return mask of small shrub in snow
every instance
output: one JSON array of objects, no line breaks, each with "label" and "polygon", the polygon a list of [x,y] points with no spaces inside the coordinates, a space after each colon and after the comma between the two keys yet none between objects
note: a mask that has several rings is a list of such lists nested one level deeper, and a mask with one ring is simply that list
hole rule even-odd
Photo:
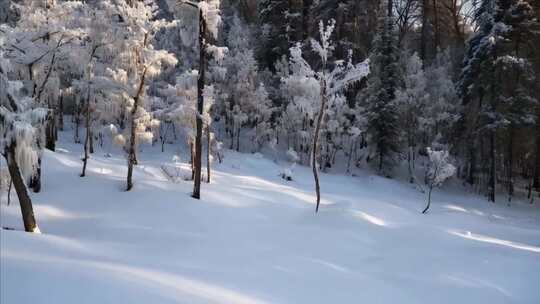
[{"label": "small shrub in snow", "polygon": [[280,177],[287,181],[292,181],[293,179],[293,171],[296,164],[297,163],[293,163],[290,167],[287,168],[283,168],[280,174]]},{"label": "small shrub in snow", "polygon": [[428,202],[426,207],[422,212],[423,214],[427,212],[430,206],[431,199],[431,195],[433,188],[441,186],[444,182],[455,174],[456,168],[449,161],[449,152],[444,150],[440,151],[434,151],[430,148],[427,148],[427,152],[429,157],[429,168],[427,174],[427,179],[429,188],[428,197]]}]

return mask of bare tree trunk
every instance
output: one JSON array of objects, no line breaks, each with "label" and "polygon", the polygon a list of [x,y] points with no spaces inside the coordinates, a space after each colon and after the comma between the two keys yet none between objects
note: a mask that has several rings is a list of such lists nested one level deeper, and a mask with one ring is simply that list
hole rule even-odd
[{"label": "bare tree trunk", "polygon": [[39,231],[35,219],[31,199],[27,191],[27,189],[16,160],[15,149],[16,148],[13,142],[6,150],[6,154],[5,156],[8,167],[9,173],[14,186],[18,197],[22,215],[25,231],[30,232],[34,232]]},{"label": "bare tree trunk", "polygon": [[409,146],[408,153],[407,152],[408,158],[408,170],[410,179],[409,180],[410,184],[415,183],[414,173],[413,166],[413,158],[414,148],[411,146]]},{"label": "bare tree trunk", "polygon": [[64,129],[64,115],[63,110],[64,112],[63,99],[63,94],[61,94],[60,97],[58,107],[58,129],[61,131],[65,130]]},{"label": "bare tree trunk", "polygon": [[429,188],[428,197],[428,203],[424,210],[423,209],[422,214],[425,214],[428,210],[430,208],[431,196],[432,191],[433,187],[433,184],[431,184]]},{"label": "bare tree trunk", "polygon": [[76,105],[74,116],[75,120],[75,124],[74,141],[76,143],[80,143],[79,129],[80,125],[80,117],[81,107],[80,105]]},{"label": "bare tree trunk", "polygon": [[316,198],[316,214],[319,208],[320,202],[320,188],[318,171],[317,164],[318,144],[318,140],[321,126],[327,101],[327,91],[325,75],[323,75],[323,79],[321,81],[321,106],[318,115],[314,135],[312,147],[312,169],[314,177],[315,182]]},{"label": "bare tree trunk", "polygon": [[513,197],[514,190],[513,175],[513,129],[512,123],[509,128],[508,152],[508,166],[507,170],[508,188],[508,206],[511,202]]},{"label": "bare tree trunk", "polygon": [[7,203],[8,207],[10,205],[11,197],[11,191],[13,183],[13,180],[10,178],[9,186],[8,187],[7,199]]},{"label": "bare tree trunk", "polygon": [[190,146],[190,161],[192,174],[191,176],[191,180],[194,180],[195,175],[195,171],[194,156],[195,158],[194,144],[192,140],[191,139]]},{"label": "bare tree trunk", "polygon": [[90,114],[89,99],[87,100],[86,111],[86,118],[85,122],[86,132],[84,144],[84,148],[83,167],[80,176],[83,177],[85,176],[86,169],[89,156],[89,141],[91,136],[90,131]]},{"label": "bare tree trunk", "polygon": [[237,130],[236,139],[237,137],[236,146],[236,151],[239,152],[240,148],[239,150],[240,140],[241,126],[239,126]]},{"label": "bare tree trunk", "polygon": [[210,173],[211,175],[211,163],[210,159],[211,151],[211,139],[210,126],[208,126],[206,127],[207,145],[207,153],[206,157],[207,167],[207,183],[210,183],[211,178]]},{"label": "bare tree trunk", "polygon": [[428,23],[428,0],[422,0],[422,21],[421,23],[422,25],[420,41],[420,59],[421,57],[423,63],[423,67],[425,68],[427,59],[427,55]]},{"label": "bare tree trunk", "polygon": [[490,173],[488,191],[488,197],[489,201],[494,202],[495,202],[496,179],[495,175],[496,173],[496,165],[495,138],[495,131],[491,131],[490,138]]},{"label": "bare tree trunk", "polygon": [[136,152],[136,134],[135,117],[140,103],[140,99],[143,92],[146,74],[147,69],[144,68],[140,81],[136,95],[134,98],[133,108],[131,112],[130,139],[128,151],[128,165],[127,182],[127,186],[126,191],[130,191],[133,187],[132,174],[133,176],[133,166],[137,163]]},{"label": "bare tree trunk", "polygon": [[536,149],[535,164],[533,182],[533,187],[539,190],[540,190],[540,121],[537,122],[538,127],[537,128],[538,130],[536,138]]},{"label": "bare tree trunk", "polygon": [[[33,192],[36,193],[40,192],[41,188],[41,162],[42,156],[40,151],[38,154],[38,159],[36,167],[36,171],[32,176],[29,185],[30,188],[32,188]],[[38,146],[40,150],[41,149],[39,144],[38,142]]]},{"label": "bare tree trunk", "polygon": [[203,11],[199,8],[199,64],[198,87],[198,97],[197,108],[198,114],[196,118],[196,129],[195,150],[194,169],[195,167],[194,182],[194,187],[192,197],[200,200],[201,175],[202,155],[202,142],[203,122],[202,120],[204,101],[203,93],[205,84],[205,64],[206,44],[205,40],[206,28],[206,22],[204,18]]},{"label": "bare tree trunk", "polygon": [[47,115],[47,119],[45,127],[45,132],[46,136],[45,137],[46,141],[45,144],[45,148],[52,151],[55,151],[55,120],[56,122],[55,113],[54,109],[53,111],[49,111],[49,115]]},{"label": "bare tree trunk", "polygon": [[[94,153],[94,135],[92,131],[90,130],[92,129],[90,129],[89,134],[89,153],[92,154]],[[89,129],[90,127],[90,125],[89,124]]]}]

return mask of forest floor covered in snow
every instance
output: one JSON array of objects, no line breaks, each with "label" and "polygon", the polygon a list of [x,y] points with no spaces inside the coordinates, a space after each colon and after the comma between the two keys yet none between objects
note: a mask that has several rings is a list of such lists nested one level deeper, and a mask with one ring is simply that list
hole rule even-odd
[{"label": "forest floor covered in snow", "polygon": [[[296,167],[293,181],[285,181],[278,176],[282,166],[257,154],[243,154],[227,151],[223,163],[214,165],[212,184],[202,184],[202,200],[191,199],[192,181],[171,182],[162,171],[162,164],[172,165],[172,152],[161,153],[158,148],[145,147],[134,175],[135,188],[125,193],[126,160],[118,150],[107,158],[99,148],[89,161],[87,177],[80,178],[82,145],[71,144],[71,133],[65,132],[56,152],[45,151],[42,193],[32,195],[36,217],[42,234],[22,233],[22,222],[15,194],[11,206],[6,206],[6,194],[2,194],[1,225],[17,230],[1,230],[0,303],[101,303],[455,303],[540,303],[540,207],[515,201],[510,207],[501,202],[494,204],[462,190],[435,190],[432,207],[426,216],[419,213],[425,205],[425,195],[405,183],[364,173],[356,177],[334,174],[321,174],[322,204],[319,213],[315,214],[313,183],[310,168]],[[187,173],[188,165],[182,162],[181,166]]]}]

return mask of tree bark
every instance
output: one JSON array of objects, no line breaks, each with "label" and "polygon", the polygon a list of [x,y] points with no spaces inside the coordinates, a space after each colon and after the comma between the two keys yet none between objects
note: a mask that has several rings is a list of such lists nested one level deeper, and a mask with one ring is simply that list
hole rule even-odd
[{"label": "tree bark", "polygon": [[508,151],[508,166],[507,170],[508,188],[508,201],[509,205],[512,200],[514,191],[513,174],[513,127],[514,126],[510,125],[509,130]]},{"label": "tree bark", "polygon": [[5,158],[7,163],[10,176],[16,191],[18,197],[22,215],[25,231],[30,232],[34,232],[38,231],[36,221],[34,215],[31,199],[29,195],[24,181],[16,160],[15,150],[16,146],[13,142],[6,150]]},{"label": "tree bark", "polygon": [[61,131],[65,130],[64,129],[64,115],[63,110],[64,112],[63,99],[63,94],[61,94],[60,97],[58,107],[58,129]]},{"label": "tree bark", "polygon": [[428,194],[428,203],[424,210],[423,209],[422,214],[425,214],[428,210],[430,208],[431,196],[432,191],[433,187],[433,185],[430,185],[429,191]]},{"label": "tree bark", "polygon": [[210,183],[211,178],[210,173],[211,175],[211,163],[210,159],[211,151],[211,139],[210,126],[208,126],[206,127],[207,145],[207,153],[206,157],[207,167],[207,183]]},{"label": "tree bark", "polygon": [[134,104],[131,113],[130,139],[128,151],[128,165],[127,182],[127,186],[126,191],[130,191],[133,187],[132,174],[133,176],[133,166],[137,163],[136,154],[136,132],[135,119],[144,87],[145,80],[147,68],[144,68],[140,81],[136,95],[134,98]]},{"label": "tree bark", "polygon": [[321,106],[318,115],[314,135],[312,147],[312,160],[311,158],[312,165],[312,169],[315,183],[316,197],[316,214],[319,208],[320,202],[320,188],[318,170],[317,163],[318,141],[321,126],[327,101],[327,91],[325,75],[323,75],[323,79],[321,81]]},{"label": "tree bark", "polygon": [[204,101],[203,93],[205,84],[205,63],[206,43],[205,39],[206,29],[206,22],[204,19],[203,11],[199,8],[199,63],[198,86],[197,91],[198,97],[197,106],[196,129],[195,147],[194,168],[195,169],[194,176],[194,187],[192,197],[200,200],[201,175],[202,153],[202,142],[203,122],[202,120]]},{"label": "tree bark", "polygon": [[[41,161],[42,157],[41,152],[38,152],[38,160],[36,166],[36,171],[32,176],[30,182],[30,188],[32,188],[33,192],[36,193],[40,192],[41,188]],[[39,143],[37,148],[42,149],[39,147]]]},{"label": "tree bark", "polygon": [[425,69],[426,64],[425,63],[427,58],[427,54],[428,24],[428,0],[422,0],[422,13],[421,11],[422,17],[422,25],[420,41],[420,57],[422,60],[423,66]]},{"label": "tree bark", "polygon": [[495,202],[496,179],[495,174],[496,176],[496,165],[495,138],[495,132],[496,131],[492,130],[490,136],[490,173],[488,191],[488,197],[489,201],[494,202]]},{"label": "tree bark", "polygon": [[83,166],[82,171],[80,175],[81,177],[85,177],[86,167],[87,167],[87,163],[89,156],[88,150],[89,146],[89,142],[91,134],[90,133],[90,122],[89,124],[90,118],[90,114],[89,99],[88,97],[86,108],[86,116],[85,125],[86,131],[84,145],[84,149]]},{"label": "tree bark", "polygon": [[533,187],[539,190],[540,190],[540,121],[538,121],[537,124],[538,126],[538,130],[536,138],[536,154],[535,165],[533,181]]},{"label": "tree bark", "polygon": [[45,129],[46,135],[45,137],[46,141],[45,148],[52,151],[55,151],[55,124],[56,118],[54,112],[54,110],[50,111],[49,110],[49,114],[47,118]]}]

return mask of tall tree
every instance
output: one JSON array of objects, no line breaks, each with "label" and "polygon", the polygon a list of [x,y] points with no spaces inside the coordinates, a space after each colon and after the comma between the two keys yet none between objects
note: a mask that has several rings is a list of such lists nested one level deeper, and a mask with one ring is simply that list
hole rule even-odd
[{"label": "tall tree", "polygon": [[363,95],[368,123],[368,133],[376,156],[377,168],[380,174],[386,175],[390,175],[394,162],[394,153],[399,151],[398,113],[395,98],[400,79],[399,78],[399,73],[396,42],[396,34],[394,28],[394,21],[389,9],[385,9],[379,19],[379,27],[377,35],[374,42],[374,48],[370,57],[372,72],[368,79],[366,91]]},{"label": "tall tree", "polygon": [[320,97],[316,104],[309,105],[314,108],[316,114],[311,149],[311,164],[315,182],[316,196],[316,212],[318,212],[320,201],[320,189],[318,168],[319,136],[327,108],[337,97],[343,90],[352,84],[361,80],[369,74],[369,60],[355,65],[352,64],[352,53],[347,63],[342,60],[331,64],[328,60],[330,53],[334,50],[335,46],[332,41],[331,37],[335,24],[335,20],[330,20],[327,26],[321,21],[319,27],[319,32],[320,36],[319,40],[311,39],[311,45],[313,50],[319,57],[318,69],[312,68],[302,56],[301,44],[298,44],[290,49],[291,54],[290,61],[290,65],[291,75],[283,80],[288,87],[307,87],[312,90],[315,89]]}]

